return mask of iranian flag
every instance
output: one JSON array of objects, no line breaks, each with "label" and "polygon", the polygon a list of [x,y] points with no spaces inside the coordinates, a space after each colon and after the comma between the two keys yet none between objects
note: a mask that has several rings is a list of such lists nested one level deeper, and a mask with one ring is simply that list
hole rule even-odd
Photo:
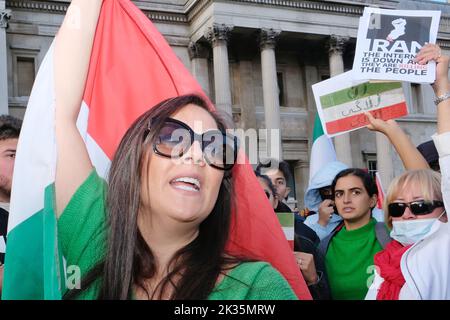
[{"label": "iranian flag", "polygon": [[276,215],[282,227],[285,236],[292,250],[294,250],[295,221],[294,213],[292,212],[277,212]]},{"label": "iranian flag", "polygon": [[316,114],[315,119],[313,130],[313,141],[311,149],[309,181],[311,181],[314,176],[318,171],[329,163],[329,162],[336,161],[336,153],[331,139],[325,134],[318,114]]},{"label": "iranian flag", "polygon": [[[155,27],[141,11],[129,0],[104,0],[97,27],[83,101],[77,124],[80,132],[84,139],[92,162],[101,176],[106,177],[111,160],[122,137],[133,121],[150,107],[167,98],[188,93],[203,94],[200,87]],[[54,82],[54,50],[52,45],[40,67],[28,105],[18,147],[13,185],[6,255],[3,295],[3,299],[61,299],[68,273],[58,240],[57,219],[49,209],[49,205],[45,190],[52,187],[55,178],[56,150],[54,120],[55,105]],[[240,162],[233,170],[237,206],[234,213],[230,238],[227,248],[230,254],[237,254],[268,261],[285,276],[300,299],[311,299],[307,286],[295,262],[294,256],[277,219],[263,192],[255,192],[260,186],[244,153],[239,153]]]},{"label": "iranian flag", "polygon": [[[329,136],[363,127],[367,125],[368,121],[364,113],[370,111],[375,117],[385,120],[402,117],[408,113],[401,82],[365,82],[355,86],[335,91],[325,95],[320,95],[320,102],[322,110],[322,118]],[[332,81],[337,81],[338,79],[331,78]]]}]

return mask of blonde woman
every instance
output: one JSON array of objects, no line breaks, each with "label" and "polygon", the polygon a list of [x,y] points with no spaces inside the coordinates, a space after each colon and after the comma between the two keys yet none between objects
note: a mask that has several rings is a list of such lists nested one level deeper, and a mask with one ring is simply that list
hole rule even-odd
[{"label": "blonde woman", "polygon": [[446,209],[450,203],[450,93],[450,82],[448,78],[449,57],[441,54],[441,49],[436,45],[428,44],[422,48],[416,59],[419,64],[424,64],[432,60],[436,61],[436,80],[433,86],[436,96],[435,102],[438,112],[438,134],[432,136],[439,154],[442,179],[439,174],[426,169],[407,172],[394,180],[389,188],[385,205],[386,221],[392,228],[391,236],[395,239],[384,250],[375,256],[376,271],[374,281],[365,299],[389,300],[420,299],[424,300],[445,299],[450,299],[450,225],[447,221]]},{"label": "blonde woman", "polygon": [[[447,221],[441,190],[441,179],[439,174],[428,169],[408,171],[395,179],[391,184],[388,191],[384,209],[386,216],[386,223],[392,229],[391,234],[393,241],[382,251],[375,255],[374,260],[376,267],[375,279],[365,299],[390,300],[409,299],[425,299],[428,290],[436,290],[443,291],[438,295],[445,299],[449,284],[442,280],[437,272],[446,277],[449,271],[444,260],[450,261],[449,251],[439,247],[429,248],[432,242],[439,245],[437,241],[431,242],[427,239],[439,237],[438,229],[448,227],[443,226]],[[439,266],[444,266],[440,270]]]}]

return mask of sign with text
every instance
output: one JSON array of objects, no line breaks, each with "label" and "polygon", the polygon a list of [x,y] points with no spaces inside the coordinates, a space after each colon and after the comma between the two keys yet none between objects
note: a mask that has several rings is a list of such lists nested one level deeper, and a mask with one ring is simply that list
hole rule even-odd
[{"label": "sign with text", "polygon": [[368,121],[365,112],[371,112],[375,117],[385,120],[397,118],[407,115],[408,111],[401,82],[384,81],[372,82],[365,80],[354,80],[352,70],[316,84],[312,87],[319,116],[325,133],[330,137],[358,129],[367,125]]},{"label": "sign with text", "polygon": [[430,62],[426,65],[419,65],[414,60],[417,54],[426,43],[436,43],[441,11],[411,10],[390,10],[366,7],[363,15],[360,19],[353,68],[355,79],[366,80],[371,79],[405,81],[419,83],[433,83],[435,79],[435,61]]}]

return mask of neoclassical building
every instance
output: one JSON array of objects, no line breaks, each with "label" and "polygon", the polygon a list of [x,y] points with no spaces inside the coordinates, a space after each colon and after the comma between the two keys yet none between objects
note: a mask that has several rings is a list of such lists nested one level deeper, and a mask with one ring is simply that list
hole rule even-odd
[{"label": "neoclassical building", "polygon": [[[294,175],[291,197],[297,199],[299,208],[303,207],[303,195],[308,183],[311,137],[316,110],[311,85],[352,68],[359,17],[367,5],[390,9],[433,9],[442,11],[438,42],[446,53],[450,53],[450,5],[446,1],[358,0],[156,0],[132,1],[151,19],[184,64],[190,69],[205,91],[219,108],[232,115],[236,127],[244,129],[280,129],[282,144],[281,157],[290,164]],[[0,112],[23,117],[35,75],[62,21],[70,1],[0,0]],[[385,184],[402,170],[401,162],[385,138],[364,128],[339,137],[334,140],[339,159],[354,167],[366,168],[373,172],[379,169]],[[410,114],[398,121],[416,144],[429,140],[435,129],[436,122],[432,91],[429,85],[410,84],[404,83]]]}]

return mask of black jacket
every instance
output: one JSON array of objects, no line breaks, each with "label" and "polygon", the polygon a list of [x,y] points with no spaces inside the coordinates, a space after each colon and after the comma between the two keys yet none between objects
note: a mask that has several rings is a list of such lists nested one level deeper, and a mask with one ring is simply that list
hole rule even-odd
[{"label": "black jacket", "polygon": [[[6,244],[7,225],[8,221],[8,212],[5,210],[1,208],[0,209],[0,242],[4,242]],[[0,264],[1,266],[4,262],[4,258],[5,254],[4,252],[0,252]]]}]

